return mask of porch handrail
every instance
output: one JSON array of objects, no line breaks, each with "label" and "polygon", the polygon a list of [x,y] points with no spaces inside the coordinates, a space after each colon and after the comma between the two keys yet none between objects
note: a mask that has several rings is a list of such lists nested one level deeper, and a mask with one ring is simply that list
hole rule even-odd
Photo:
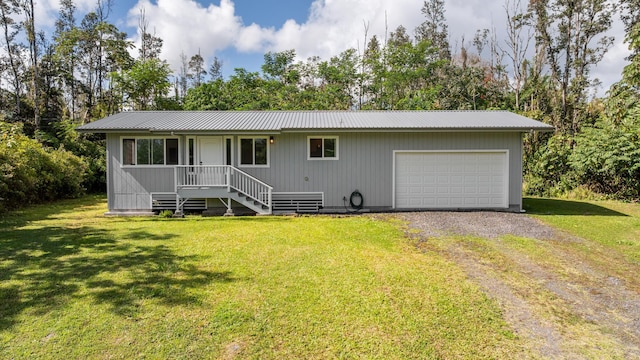
[{"label": "porch handrail", "polygon": [[175,179],[176,189],[190,186],[199,187],[226,187],[229,192],[233,190],[262,205],[267,206],[271,212],[272,204],[272,193],[273,187],[241,170],[229,165],[177,165],[175,168]]},{"label": "porch handrail", "polygon": [[229,172],[229,188],[245,194],[249,198],[269,208],[270,213],[272,209],[272,193],[273,187],[267,184],[245,172],[232,166],[228,166]]}]

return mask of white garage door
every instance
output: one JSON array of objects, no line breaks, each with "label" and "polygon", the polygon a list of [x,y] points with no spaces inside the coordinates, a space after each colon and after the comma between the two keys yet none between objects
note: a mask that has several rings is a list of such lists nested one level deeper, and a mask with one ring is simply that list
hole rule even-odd
[{"label": "white garage door", "polygon": [[508,151],[490,151],[438,152],[395,152],[395,208],[431,208],[436,209],[459,208],[508,208]]}]

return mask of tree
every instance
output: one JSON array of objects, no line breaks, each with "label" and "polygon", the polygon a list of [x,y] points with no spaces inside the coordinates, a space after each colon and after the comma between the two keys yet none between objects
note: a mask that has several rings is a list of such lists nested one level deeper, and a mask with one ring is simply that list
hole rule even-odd
[{"label": "tree", "polygon": [[318,68],[318,74],[321,82],[320,87],[319,100],[316,106],[320,109],[339,110],[351,110],[355,104],[354,96],[357,84],[357,69],[359,60],[355,49],[350,49],[343,52],[338,56],[334,56],[328,61],[320,62]]},{"label": "tree", "polygon": [[39,75],[39,69],[38,62],[39,56],[37,36],[35,24],[35,15],[34,0],[24,0],[21,4],[24,15],[25,15],[24,24],[29,45],[29,50],[31,78],[31,87],[34,110],[34,128],[38,129],[40,125],[40,96],[38,83]]},{"label": "tree", "polygon": [[0,2],[0,25],[2,25],[5,55],[3,56],[2,61],[10,72],[10,82],[13,88],[13,92],[15,104],[15,111],[16,115],[20,115],[21,109],[20,102],[21,104],[22,82],[23,64],[21,54],[23,46],[16,42],[16,37],[21,29],[21,24],[16,22],[12,16],[20,14],[21,10],[18,0],[8,0]]},{"label": "tree", "polygon": [[363,83],[363,96],[366,100],[366,102],[360,106],[362,108],[377,110],[385,109],[382,105],[382,99],[384,76],[384,63],[383,50],[380,43],[375,35],[374,35],[368,43],[361,61],[363,66],[363,73],[366,77]]},{"label": "tree", "polygon": [[432,109],[435,101],[435,90],[436,83],[435,72],[443,60],[439,60],[439,52],[428,40],[418,41],[414,44],[406,33],[403,27],[399,27],[391,36],[383,54],[384,58],[383,63],[382,88],[381,109]]},{"label": "tree", "polygon": [[446,22],[444,4],[444,0],[425,0],[421,10],[426,19],[416,30],[416,40],[421,41],[426,40],[430,42],[432,46],[439,50],[438,52],[440,59],[451,59],[451,54],[448,39],[448,26]]},{"label": "tree", "polygon": [[277,52],[273,53],[269,52],[264,55],[264,63],[261,68],[267,79],[275,80],[285,84],[295,84],[299,79],[299,73],[294,69],[293,62],[296,55],[295,50],[286,50],[288,51]]},{"label": "tree", "polygon": [[61,0],[58,18],[56,21],[54,40],[56,43],[56,53],[61,72],[61,77],[69,93],[69,102],[71,107],[69,111],[72,119],[75,120],[76,114],[77,86],[75,76],[78,53],[77,45],[79,33],[76,27],[75,12],[76,8],[73,0]]},{"label": "tree", "polygon": [[158,109],[160,100],[168,94],[171,84],[168,78],[171,73],[171,71],[167,63],[158,59],[153,58],[145,60],[138,60],[131,69],[123,71],[123,74],[114,74],[114,80],[118,88],[125,96],[125,101],[130,102],[135,110],[141,110]]},{"label": "tree", "polygon": [[95,11],[97,15],[98,22],[97,31],[97,42],[98,54],[96,71],[97,75],[97,95],[100,100],[103,94],[103,87],[104,75],[107,70],[104,65],[105,51],[104,47],[105,45],[105,38],[113,27],[109,24],[105,23],[111,10],[112,0],[97,0],[97,5]]},{"label": "tree", "polygon": [[180,55],[180,67],[178,75],[176,81],[177,82],[176,87],[176,96],[182,100],[184,100],[185,97],[189,88],[188,84],[188,80],[190,76],[189,69],[189,64],[186,56],[183,51]]},{"label": "tree", "polygon": [[[629,34],[633,31],[633,27],[640,22],[640,0],[620,0],[621,9],[621,18],[625,26],[626,33]],[[632,56],[636,55],[640,52],[640,48],[635,48],[631,51],[633,51]]]},{"label": "tree", "polygon": [[209,73],[211,80],[211,81],[215,81],[219,79],[222,79],[222,69],[223,63],[218,57],[214,57],[211,64],[209,68]]},{"label": "tree", "polygon": [[504,7],[507,19],[507,37],[505,41],[506,49],[503,49],[504,54],[508,57],[511,63],[511,70],[513,78],[510,84],[515,96],[515,109],[520,110],[520,96],[527,74],[527,59],[529,47],[533,36],[530,27],[531,13],[524,10],[521,0],[506,0]]},{"label": "tree", "polygon": [[[131,68],[134,64],[134,60],[128,50],[134,47],[133,43],[127,40],[127,34],[120,31],[115,25],[105,22],[101,23],[103,60],[101,67],[109,80],[111,74],[116,73],[120,73]],[[102,114],[94,114],[101,117],[120,111],[121,97],[116,94],[112,81],[108,81],[106,89],[102,85],[103,91],[101,98],[101,110]]]},{"label": "tree", "polygon": [[144,8],[140,9],[139,25],[139,29],[138,29],[141,40],[141,44],[139,50],[139,59],[143,60],[152,59],[158,59],[162,49],[163,41],[161,38],[157,37],[153,34],[149,33],[148,28],[148,21],[147,21]]},{"label": "tree", "polygon": [[225,82],[221,79],[217,79],[217,80],[201,84],[201,85],[195,88],[189,89],[184,99],[184,110],[232,110],[227,100],[227,90]]},{"label": "tree", "polygon": [[532,0],[531,4],[535,17],[536,40],[541,46],[546,57],[546,63],[551,71],[551,78],[557,85],[560,100],[558,110],[553,116],[555,127],[561,131],[574,134],[579,131],[587,101],[589,87],[597,82],[589,78],[590,67],[599,63],[613,42],[613,38],[603,35],[611,26],[614,11],[613,6],[608,0]]},{"label": "tree", "polygon": [[192,80],[194,88],[198,86],[203,82],[203,78],[207,73],[204,67],[204,60],[199,51],[198,53],[192,56],[188,63],[188,67],[190,71],[188,75]]},{"label": "tree", "polygon": [[98,95],[102,85],[99,80],[99,75],[101,63],[99,60],[102,56],[101,49],[97,44],[102,41],[99,29],[101,24],[97,12],[90,12],[85,15],[81,22],[79,30],[78,46],[79,50],[80,73],[84,81],[81,88],[84,99],[83,109],[85,113],[85,118],[92,112],[97,103]]}]

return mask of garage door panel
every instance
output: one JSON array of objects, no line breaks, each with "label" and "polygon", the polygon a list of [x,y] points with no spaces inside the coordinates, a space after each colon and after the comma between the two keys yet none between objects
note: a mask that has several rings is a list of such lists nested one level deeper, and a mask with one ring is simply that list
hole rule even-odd
[{"label": "garage door panel", "polygon": [[508,208],[508,156],[506,151],[484,152],[396,152],[395,196],[396,208]]}]

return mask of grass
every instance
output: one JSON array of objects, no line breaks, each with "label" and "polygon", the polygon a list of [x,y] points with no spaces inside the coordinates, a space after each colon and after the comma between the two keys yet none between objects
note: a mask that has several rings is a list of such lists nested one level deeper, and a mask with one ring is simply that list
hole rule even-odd
[{"label": "grass", "polygon": [[529,354],[526,345],[514,335],[503,319],[500,307],[469,281],[459,267],[434,250],[419,251],[396,224],[365,217],[268,217],[163,219],[153,218],[103,218],[106,209],[104,197],[92,197],[31,208],[5,216],[0,222],[0,353],[6,358],[393,358],[499,358]]},{"label": "grass", "polygon": [[[610,288],[619,290],[620,294],[607,294],[623,301],[624,291],[640,294],[640,280],[637,276],[640,270],[640,208],[639,204],[610,201],[572,201],[552,199],[531,198],[525,199],[524,206],[528,214],[561,231],[554,239],[537,239],[517,237],[509,235],[496,240],[469,236],[450,236],[430,240],[425,246],[444,255],[454,249],[460,249],[481,263],[485,273],[507,286],[516,296],[527,304],[530,312],[556,332],[561,340],[557,343],[561,357],[580,358],[621,359],[627,357],[626,345],[620,343],[620,332],[615,337],[612,330],[581,312],[581,302],[593,298],[609,280],[624,285]],[[528,340],[527,346],[535,353],[541,345]],[[636,320],[621,318],[623,322]]]},{"label": "grass", "polygon": [[525,200],[524,206],[530,214],[553,226],[564,230],[574,235],[590,240],[608,251],[623,256],[629,263],[640,264],[640,206],[636,203],[625,203],[613,201],[568,201],[547,199],[531,198]]}]

